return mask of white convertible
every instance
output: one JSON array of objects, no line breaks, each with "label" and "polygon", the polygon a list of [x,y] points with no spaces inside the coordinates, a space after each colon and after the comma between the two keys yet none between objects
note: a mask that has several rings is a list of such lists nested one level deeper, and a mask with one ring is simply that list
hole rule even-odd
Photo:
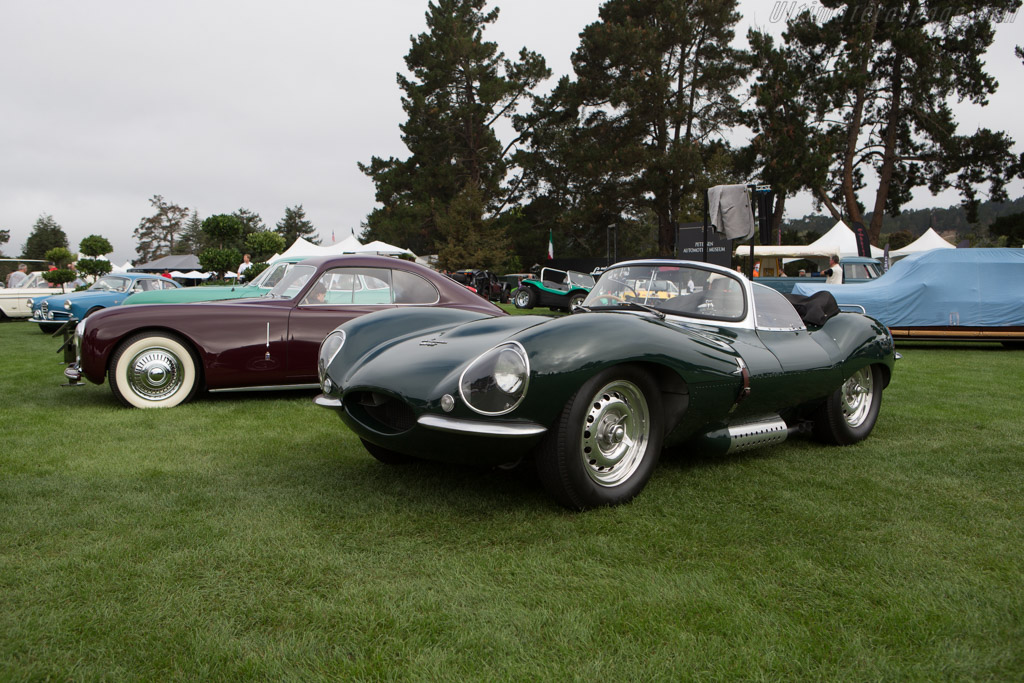
[{"label": "white convertible", "polygon": [[28,274],[17,287],[0,289],[0,318],[26,318],[31,317],[31,306],[26,302],[33,297],[37,298],[57,294],[62,291],[60,287],[51,287],[42,277],[42,271],[36,271]]}]

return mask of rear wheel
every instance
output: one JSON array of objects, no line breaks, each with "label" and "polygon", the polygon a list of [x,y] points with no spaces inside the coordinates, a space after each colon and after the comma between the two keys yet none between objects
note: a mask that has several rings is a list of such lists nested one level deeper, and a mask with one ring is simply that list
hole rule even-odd
[{"label": "rear wheel", "polygon": [[579,292],[571,295],[569,299],[569,305],[568,309],[571,313],[574,308],[582,305],[587,296],[586,293]]},{"label": "rear wheel", "polygon": [[143,333],[131,337],[122,343],[111,359],[109,377],[112,392],[125,406],[141,408],[173,407],[191,399],[198,388],[198,361],[187,344],[175,336],[157,333]]},{"label": "rear wheel", "polygon": [[383,463],[391,465],[399,465],[408,463],[412,461],[412,457],[391,450],[377,445],[364,439],[360,439],[364,447],[374,458]]},{"label": "rear wheel", "polygon": [[872,431],[879,413],[883,383],[880,369],[876,366],[868,366],[856,372],[845,381],[843,385],[830,396],[819,410],[814,423],[814,436],[824,442],[842,446],[854,444],[866,438]]},{"label": "rear wheel", "polygon": [[657,387],[649,376],[638,368],[623,366],[609,369],[589,379],[568,402],[558,422],[538,450],[536,460],[538,474],[547,491],[562,505],[577,510],[599,506],[620,504],[633,498],[644,488],[652,473],[660,454],[663,432]]},{"label": "rear wheel", "polygon": [[536,304],[537,296],[533,289],[527,286],[521,286],[515,295],[514,302],[517,309],[532,309]]}]

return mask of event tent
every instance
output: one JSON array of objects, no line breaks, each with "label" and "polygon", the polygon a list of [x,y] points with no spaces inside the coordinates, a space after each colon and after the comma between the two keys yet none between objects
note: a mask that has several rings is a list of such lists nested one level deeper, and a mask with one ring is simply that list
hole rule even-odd
[{"label": "event tent", "polygon": [[903,257],[915,253],[937,249],[955,249],[955,245],[951,244],[935,232],[933,228],[929,227],[917,240],[906,246],[890,252],[890,258],[894,259]]},{"label": "event tent", "polygon": [[378,240],[361,246],[357,249],[357,253],[374,253],[380,255],[389,255],[393,256],[402,255],[407,255],[415,258],[415,254],[410,250],[398,247],[392,245]]},{"label": "event tent", "polygon": [[[754,257],[765,257],[774,256],[788,259],[799,258],[819,258],[835,255],[841,257],[858,256],[855,233],[841,221],[837,221],[831,229],[809,245],[754,245]],[[750,245],[742,244],[735,249],[736,256],[747,256],[750,252]],[[871,257],[881,258],[885,251],[871,244]]]}]

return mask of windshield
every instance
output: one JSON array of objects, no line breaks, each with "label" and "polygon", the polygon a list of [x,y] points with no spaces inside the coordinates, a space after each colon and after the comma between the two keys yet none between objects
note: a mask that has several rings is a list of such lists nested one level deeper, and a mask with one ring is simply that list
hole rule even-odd
[{"label": "windshield", "polygon": [[567,279],[570,285],[590,288],[594,286],[595,282],[594,277],[589,274],[576,271],[567,271]]},{"label": "windshield", "polygon": [[128,289],[130,281],[128,278],[109,276],[104,276],[89,288],[92,291],[101,291],[124,292]]},{"label": "windshield", "polygon": [[634,304],[649,306],[668,314],[717,320],[741,320],[746,313],[745,289],[740,279],[734,276],[693,266],[649,265],[633,265],[608,269],[604,272],[584,302],[584,306],[591,309],[629,308]]},{"label": "windshield", "polygon": [[296,265],[286,271],[283,276],[270,292],[265,295],[268,298],[293,299],[308,281],[316,273],[316,268],[312,266]]},{"label": "windshield", "polygon": [[42,278],[41,273],[33,272],[24,278],[15,288],[47,288],[51,285]]},{"label": "windshield", "polygon": [[271,288],[278,283],[292,264],[283,262],[270,265],[254,279],[244,285],[245,287],[264,288]]}]

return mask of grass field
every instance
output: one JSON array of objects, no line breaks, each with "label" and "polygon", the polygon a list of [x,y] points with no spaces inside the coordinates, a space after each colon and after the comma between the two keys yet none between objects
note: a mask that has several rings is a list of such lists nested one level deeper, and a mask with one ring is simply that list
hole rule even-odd
[{"label": "grass field", "polygon": [[0,324],[0,680],[101,679],[669,680],[1020,680],[1024,675],[1024,407],[1024,353],[986,346],[905,345],[873,436],[857,446],[836,450],[802,440],[721,460],[668,453],[644,493],[630,505],[574,515],[553,505],[529,474],[424,464],[394,468],[373,461],[331,412],[313,406],[312,393],[218,394],[166,412],[121,409],[105,385],[63,389],[57,344],[28,323]]}]

